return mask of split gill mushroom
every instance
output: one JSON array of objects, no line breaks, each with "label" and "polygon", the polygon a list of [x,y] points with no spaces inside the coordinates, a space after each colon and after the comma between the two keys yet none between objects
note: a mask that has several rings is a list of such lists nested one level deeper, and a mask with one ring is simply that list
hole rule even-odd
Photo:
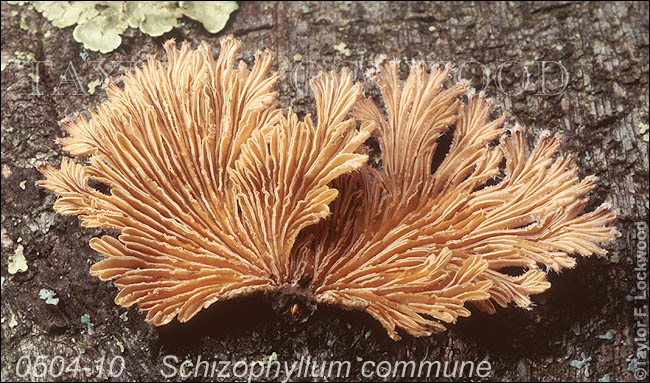
[{"label": "split gill mushroom", "polygon": [[[223,40],[217,60],[205,42],[194,51],[185,43],[179,51],[173,41],[166,42],[168,66],[150,57],[145,66],[124,75],[124,87],[108,86],[107,102],[89,114],[61,122],[69,136],[59,140],[65,151],[74,157],[89,156],[86,165],[64,158],[59,169],[46,164],[40,168],[45,177],[36,184],[60,195],[53,208],[62,215],[78,215],[82,226],[109,229],[119,234],[92,238],[89,246],[104,256],[89,272],[102,280],[112,280],[119,291],[114,301],[121,306],[136,304],[156,327],[177,319],[184,323],[215,302],[252,294],[269,294],[275,310],[293,321],[305,321],[320,303],[365,311],[381,323],[393,340],[399,340],[398,328],[418,337],[445,330],[445,324],[470,315],[466,302],[493,313],[496,305],[530,307],[530,296],[550,288],[543,266],[557,271],[576,266],[572,254],[588,255],[605,252],[598,244],[612,241],[617,231],[610,224],[617,215],[605,204],[585,214],[586,194],[596,186],[594,176],[580,180],[570,156],[558,156],[559,136],[545,133],[528,155],[521,128],[504,129],[505,116],[490,120],[492,105],[481,95],[470,94],[466,82],[447,86],[451,67],[413,66],[405,83],[400,80],[396,64],[382,60],[370,74],[379,87],[386,111],[362,95],[362,85],[353,82],[350,72],[320,74],[311,81],[317,112],[316,121],[279,108],[273,88],[279,77],[270,73],[272,53],[257,53],[251,69],[244,62],[234,63],[240,44],[232,36]],[[372,135],[381,148],[381,169],[367,165],[368,150],[363,143]],[[451,145],[437,166],[432,166],[442,135],[452,135]],[[91,186],[90,180],[106,185],[111,191],[106,194]],[[515,277],[504,270],[515,267],[523,271]]]}]

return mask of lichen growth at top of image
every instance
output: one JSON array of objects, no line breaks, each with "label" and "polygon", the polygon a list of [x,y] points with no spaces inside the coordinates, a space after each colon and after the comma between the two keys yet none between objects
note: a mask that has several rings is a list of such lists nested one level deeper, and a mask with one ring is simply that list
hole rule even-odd
[{"label": "lichen growth at top of image", "polygon": [[[182,15],[198,21],[211,33],[217,33],[224,28],[232,12],[239,8],[235,1],[164,1],[158,2],[136,1],[99,1],[95,2],[73,1],[32,1],[34,8],[52,23],[56,28],[64,28],[76,25],[73,31],[73,36],[76,41],[82,43],[86,49],[103,53],[108,53],[118,48],[122,43],[121,35],[128,27],[138,28],[144,33],[151,36],[160,36],[178,26],[178,20]],[[29,2],[8,2],[15,5],[23,5]]]}]

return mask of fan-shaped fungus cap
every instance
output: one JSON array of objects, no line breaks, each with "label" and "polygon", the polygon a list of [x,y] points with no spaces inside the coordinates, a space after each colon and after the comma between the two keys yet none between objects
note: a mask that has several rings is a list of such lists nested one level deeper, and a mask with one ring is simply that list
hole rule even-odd
[{"label": "fan-shaped fungus cap", "polygon": [[[470,301],[489,311],[512,302],[522,307],[530,306],[530,296],[550,287],[538,263],[558,270],[576,265],[569,253],[587,255],[604,251],[596,243],[612,241],[615,229],[607,226],[616,216],[605,206],[581,215],[587,200],[581,198],[595,186],[592,177],[579,182],[569,157],[554,158],[560,142],[556,136],[545,135],[528,157],[521,130],[503,131],[504,117],[489,121],[491,106],[480,94],[462,102],[467,86],[463,83],[444,88],[450,68],[434,68],[429,75],[423,65],[415,66],[402,86],[396,67],[383,60],[372,75],[380,88],[387,111],[386,119],[372,101],[364,98],[349,72],[322,74],[312,80],[318,119],[300,119],[292,112],[284,113],[274,105],[277,75],[269,75],[271,53],[257,53],[252,69],[242,62],[233,66],[240,44],[231,37],[224,39],[216,61],[206,43],[194,51],[184,44],[179,51],[172,40],[166,44],[168,66],[151,58],[144,67],[124,76],[123,89],[112,85],[107,89],[108,100],[87,118],[79,116],[62,124],[70,135],[59,141],[72,156],[90,156],[86,166],[64,158],[59,170],[47,165],[40,169],[46,178],[36,184],[60,195],[53,208],[63,215],[79,215],[83,226],[111,229],[120,234],[91,239],[90,246],[105,257],[89,270],[102,280],[113,280],[119,291],[115,303],[126,306],[136,303],[154,325],[164,325],[176,317],[183,323],[216,301],[259,292],[274,295],[276,309],[299,321],[305,319],[319,303],[364,310],[381,322],[391,338],[399,340],[398,327],[415,336],[428,335],[470,313],[464,305]],[[382,151],[382,171],[366,166],[367,150],[363,145],[374,129]],[[453,135],[451,147],[435,170],[431,167],[441,135]],[[502,270],[514,266],[526,271],[513,278]],[[110,187],[106,195],[90,185],[91,180]]]}]

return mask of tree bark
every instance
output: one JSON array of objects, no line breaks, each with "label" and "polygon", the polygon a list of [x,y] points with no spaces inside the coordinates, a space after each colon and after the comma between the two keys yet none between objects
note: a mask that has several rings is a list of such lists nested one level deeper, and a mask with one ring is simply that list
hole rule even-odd
[{"label": "tree bark", "polygon": [[[636,223],[648,220],[648,143],[641,133],[648,125],[648,3],[543,2],[523,3],[338,2],[241,3],[223,31],[213,36],[190,19],[163,37],[153,38],[129,28],[120,47],[107,55],[88,51],[72,39],[72,28],[58,29],[31,8],[2,2],[2,357],[2,380],[53,380],[53,376],[24,375],[27,357],[34,366],[40,354],[48,365],[59,354],[67,367],[79,356],[79,367],[91,370],[61,375],[67,380],[106,380],[110,361],[116,373],[123,357],[124,371],[116,380],[162,380],[184,361],[206,361],[259,361],[273,359],[291,364],[301,361],[350,361],[350,373],[345,379],[330,375],[327,380],[376,380],[387,370],[377,367],[378,363],[404,361],[490,361],[491,371],[486,377],[474,376],[475,380],[534,380],[593,381],[608,376],[611,380],[632,381],[640,369],[631,363],[640,348],[635,339],[640,328],[634,313],[639,308],[636,267],[647,261],[647,251],[637,259],[644,229]],[[319,72],[348,66],[365,85],[367,95],[377,96],[377,89],[362,75],[380,57],[454,64],[454,79],[467,78],[475,88],[493,98],[498,110],[510,115],[508,126],[523,125],[531,148],[544,129],[563,134],[563,153],[573,156],[582,176],[598,175],[598,187],[590,196],[589,210],[606,201],[621,213],[617,226],[622,235],[610,246],[607,257],[579,259],[576,269],[549,276],[552,289],[533,298],[537,306],[528,311],[511,307],[490,315],[475,311],[440,335],[392,342],[378,323],[364,313],[322,308],[305,324],[287,324],[274,316],[270,302],[258,296],[213,305],[187,324],[173,323],[158,329],[148,325],[135,307],[125,309],[112,303],[117,289],[90,276],[87,269],[101,257],[88,247],[88,240],[102,232],[79,227],[78,220],[53,214],[54,195],[33,186],[41,176],[34,166],[47,160],[57,166],[63,154],[54,140],[65,135],[56,121],[94,107],[106,99],[101,86],[91,95],[87,84],[108,78],[119,83],[120,73],[146,59],[148,53],[164,59],[162,44],[170,36],[195,46],[203,39],[216,48],[221,37],[231,33],[242,41],[241,57],[249,62],[256,50],[269,49],[277,53],[275,66],[282,80],[278,87],[280,102],[302,114],[313,112],[308,80]],[[16,252],[23,251],[29,270],[11,275],[6,267]],[[201,380],[248,380],[230,365],[227,377],[198,375]],[[60,302],[51,306],[39,297],[39,289],[53,289]],[[407,370],[406,378],[390,369],[386,380],[412,380]],[[301,379],[324,380],[321,375],[306,375],[303,367]],[[80,317],[89,315],[94,334]],[[101,376],[96,372],[102,356],[105,360]],[[280,372],[279,378],[299,379],[294,375]]]}]

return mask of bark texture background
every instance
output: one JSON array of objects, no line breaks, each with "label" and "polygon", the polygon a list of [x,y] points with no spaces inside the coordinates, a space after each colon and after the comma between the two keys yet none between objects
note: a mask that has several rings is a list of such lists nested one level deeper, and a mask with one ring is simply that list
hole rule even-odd
[{"label": "bark texture background", "polygon": [[[172,354],[183,360],[255,361],[273,359],[291,363],[310,356],[312,362],[351,361],[350,379],[368,379],[360,374],[363,362],[487,360],[493,365],[489,380],[634,380],[636,350],[634,317],[636,276],[637,254],[636,222],[648,220],[648,144],[638,130],[648,122],[648,5],[644,3],[405,3],[241,3],[223,32],[211,36],[201,25],[185,19],[182,26],[157,39],[129,28],[120,48],[106,55],[87,51],[72,39],[72,28],[56,29],[36,11],[2,2],[2,310],[2,380],[51,380],[50,376],[17,376],[16,365],[22,356],[66,357],[66,363],[80,355],[80,367],[95,367],[103,355],[108,363],[117,354],[125,359],[124,371],[119,380],[163,380],[163,356]],[[308,323],[293,327],[275,318],[267,299],[245,298],[213,305],[187,324],[152,328],[134,306],[126,310],[113,304],[116,288],[89,275],[88,268],[101,257],[89,248],[88,240],[101,232],[80,228],[77,219],[57,216],[51,208],[56,196],[33,186],[40,175],[34,166],[46,160],[58,166],[63,153],[53,140],[65,134],[56,122],[73,113],[91,108],[106,99],[100,86],[90,95],[87,84],[108,77],[119,83],[119,75],[133,62],[144,61],[149,53],[165,60],[161,44],[170,37],[196,45],[204,39],[216,47],[224,34],[233,34],[242,40],[241,58],[250,61],[255,50],[268,48],[276,52],[276,67],[282,80],[278,88],[281,103],[306,114],[312,101],[306,80],[318,72],[346,65],[357,70],[358,80],[378,56],[455,63],[476,88],[482,88],[515,121],[525,126],[531,147],[543,129],[564,134],[563,152],[573,154],[583,176],[597,174],[599,187],[591,195],[591,209],[606,200],[621,212],[618,227],[623,235],[609,247],[608,257],[579,259],[576,269],[549,276],[553,288],[536,297],[534,310],[502,309],[492,316],[478,312],[452,326],[444,333],[421,339],[405,336],[401,342],[392,342],[378,323],[364,313],[321,308]],[[9,275],[9,257],[22,250],[29,270]],[[95,370],[59,378],[69,380],[105,380]],[[50,306],[38,297],[41,288],[54,290],[61,301]],[[569,76],[564,90],[560,65],[546,64],[543,88],[539,61],[560,62]],[[95,327],[92,336],[80,318],[86,313]],[[366,94],[376,95],[377,89],[366,80]],[[529,84],[519,63],[529,71]],[[385,380],[411,379],[389,375]],[[47,61],[38,66],[23,61]]]}]

